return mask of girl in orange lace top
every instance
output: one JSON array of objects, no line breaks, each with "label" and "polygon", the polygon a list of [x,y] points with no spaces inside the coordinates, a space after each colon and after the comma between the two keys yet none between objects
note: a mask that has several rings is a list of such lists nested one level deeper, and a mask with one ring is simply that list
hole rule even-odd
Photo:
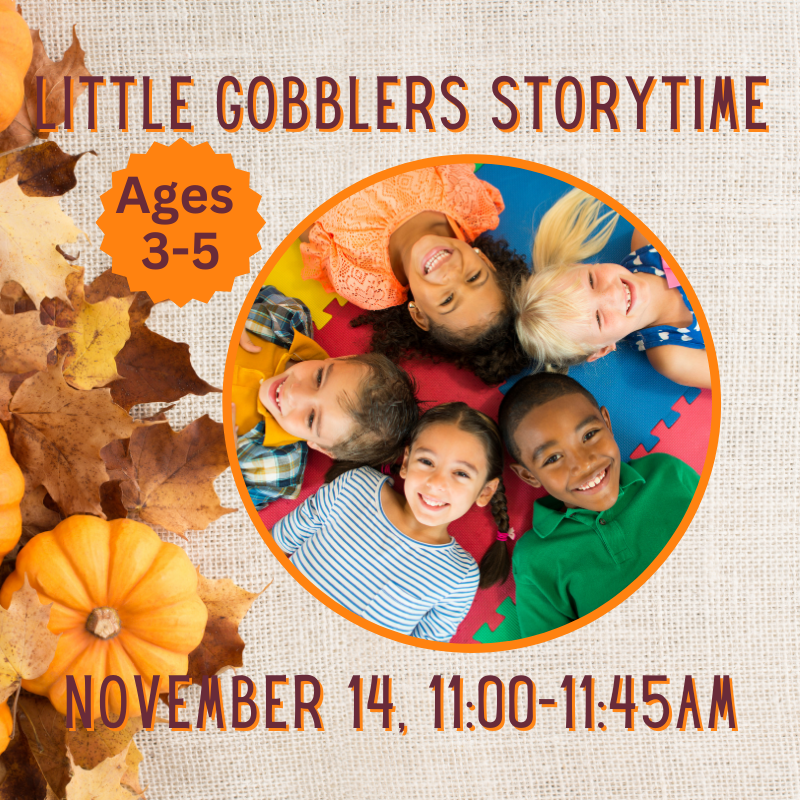
[{"label": "girl in orange lace top", "polygon": [[[499,190],[474,175],[474,164],[454,164],[415,170],[385,179],[351,195],[319,218],[300,247],[304,262],[303,279],[318,279],[328,291],[334,291],[370,313],[354,322],[372,322],[376,332],[389,319],[393,329],[388,336],[373,335],[373,348],[393,357],[415,351],[472,366],[472,357],[499,346],[519,351],[511,327],[511,289],[525,271],[524,260],[517,256],[511,275],[488,258],[475,238],[497,227],[504,205]],[[517,357],[513,374],[522,368]]]}]

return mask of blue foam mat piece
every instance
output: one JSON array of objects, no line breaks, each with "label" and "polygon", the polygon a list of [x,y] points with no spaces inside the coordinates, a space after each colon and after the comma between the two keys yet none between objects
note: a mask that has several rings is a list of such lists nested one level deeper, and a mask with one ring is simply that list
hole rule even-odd
[{"label": "blue foam mat piece", "polygon": [[[595,362],[572,368],[569,374],[583,385],[609,410],[615,435],[623,457],[627,459],[640,443],[649,452],[659,441],[651,432],[662,419],[669,428],[680,418],[672,408],[683,395],[690,404],[700,394],[699,390],[678,385],[659,374],[650,365],[645,354],[629,343],[621,342],[616,351]],[[569,184],[536,172],[499,165],[485,164],[481,167],[479,177],[495,186],[501,191],[506,207],[500,218],[500,225],[492,234],[506,239],[515,250],[526,257],[529,265],[534,232],[542,216],[553,203],[572,188]],[[633,226],[621,217],[607,246],[591,260],[598,263],[619,263],[630,251],[630,242]],[[525,372],[503,384],[500,389],[504,394]]]}]

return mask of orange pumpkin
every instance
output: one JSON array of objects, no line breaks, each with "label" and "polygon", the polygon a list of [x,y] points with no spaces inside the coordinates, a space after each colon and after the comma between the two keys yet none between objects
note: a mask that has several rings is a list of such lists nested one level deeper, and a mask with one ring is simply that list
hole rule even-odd
[{"label": "orange pumpkin", "polygon": [[8,440],[4,429],[0,425],[0,559],[15,547],[21,535],[22,525],[20,503],[24,493],[24,480],[21,470],[11,455]]},{"label": "orange pumpkin", "polygon": [[11,712],[6,701],[0,705],[0,753],[4,752],[7,748],[10,741],[10,736],[13,729],[13,721]]},{"label": "orange pumpkin", "polygon": [[33,50],[31,34],[27,24],[17,12],[13,0],[0,0],[0,131],[5,130],[11,123],[22,105],[24,98],[23,80],[31,63]]},{"label": "orange pumpkin", "polygon": [[[48,628],[60,636],[53,661],[44,676],[21,683],[26,690],[48,697],[59,713],[66,714],[66,675],[74,675],[82,696],[85,674],[93,677],[93,717],[100,717],[100,688],[107,675],[119,675],[126,685],[129,716],[141,715],[134,675],[141,674],[147,698],[155,674],[162,676],[159,689],[167,691],[168,676],[187,674],[188,654],[202,641],[208,611],[197,593],[197,573],[185,552],[176,545],[164,542],[145,524],[125,519],[108,522],[92,516],[75,515],[59,523],[54,530],[36,535],[18,554],[15,571],[6,580],[0,591],[0,605],[7,609],[13,593],[22,586],[24,573],[43,604],[53,602]],[[120,696],[116,681],[109,684],[107,701],[113,715],[120,714]]]}]

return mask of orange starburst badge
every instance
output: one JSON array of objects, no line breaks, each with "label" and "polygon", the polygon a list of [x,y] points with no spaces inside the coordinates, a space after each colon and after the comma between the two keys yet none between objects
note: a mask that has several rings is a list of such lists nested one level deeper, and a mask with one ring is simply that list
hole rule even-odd
[{"label": "orange starburst badge", "polygon": [[181,138],[169,146],[154,143],[145,155],[131,154],[126,168],[113,173],[111,189],[102,195],[104,211],[97,223],[105,235],[101,249],[111,256],[113,273],[126,276],[132,291],[146,290],[155,303],[169,299],[182,308],[191,298],[208,303],[215,291],[230,291],[235,277],[249,272],[249,257],[261,249],[257,234],[265,222],[258,212],[260,196],[249,187],[249,173],[235,168],[230,154],[216,154],[208,143],[192,146]]}]

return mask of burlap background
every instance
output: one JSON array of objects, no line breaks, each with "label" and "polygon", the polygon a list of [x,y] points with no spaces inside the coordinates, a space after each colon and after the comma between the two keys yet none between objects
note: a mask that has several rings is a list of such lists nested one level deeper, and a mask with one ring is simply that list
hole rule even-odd
[{"label": "burlap background", "polygon": [[[94,74],[138,76],[140,85],[132,94],[131,125],[141,118],[141,75],[155,77],[155,114],[168,120],[168,75],[190,75],[191,143],[208,140],[218,152],[230,152],[263,197],[262,252],[251,259],[252,277],[291,229],[328,196],[381,169],[420,157],[459,152],[492,153],[536,160],[572,173],[616,197],[659,235],[691,279],[712,327],[722,375],[722,433],[714,472],[699,513],[672,557],[640,591],[606,617],[562,639],[524,650],[482,655],[441,654],[396,644],[346,622],[315,600],[286,575],[248,522],[229,474],[216,483],[225,505],[239,509],[184,545],[191,558],[210,577],[229,576],[251,590],[275,580],[243,623],[246,675],[314,673],[324,684],[324,732],[171,732],[164,727],[137,740],[146,757],[142,772],[150,800],[378,797],[439,798],[616,797],[797,798],[800,794],[796,731],[798,662],[797,342],[800,290],[793,255],[798,251],[798,6],[793,2],[552,2],[399,2],[371,0],[300,2],[138,2],[27,0],[24,13],[54,55],[65,48],[75,22]],[[673,678],[667,693],[677,711],[684,674],[695,676],[705,726],[713,674],[733,675],[740,731],[687,732],[649,732],[638,715],[636,732],[625,732],[622,717],[604,712],[608,732],[565,731],[562,711],[540,710],[536,728],[523,734],[506,725],[500,732],[433,732],[430,679],[436,673],[464,675],[467,699],[474,700],[479,676],[529,674],[544,696],[558,696],[564,674],[596,676],[598,699],[608,700],[614,673],[640,675],[661,672]],[[216,83],[225,73],[240,77],[298,75],[312,85],[319,74],[362,79],[362,118],[374,122],[374,76],[423,74],[435,83],[453,72],[467,80],[470,124],[463,133],[354,134],[349,131],[257,134],[246,125],[235,135],[222,132],[214,116]],[[532,133],[530,88],[515,93],[524,115],[518,131],[503,135],[489,121],[502,109],[491,96],[491,81],[500,75],[579,76],[588,92],[589,75],[605,73],[620,84],[620,132],[560,131],[552,107],[553,88],[545,90],[544,132]],[[635,133],[635,107],[624,77],[704,76],[708,116],[714,75],[734,76],[743,128],[745,75],[768,75],[771,86],[761,89],[770,133],[693,132],[693,85],[684,89],[682,133],[669,132],[669,93],[660,81],[648,106],[648,132]],[[131,152],[144,152],[154,138],[169,144],[174,134],[118,133],[116,89],[100,89],[99,130],[61,135],[57,139],[70,153],[93,147],[100,155],[80,162],[78,187],[62,205],[93,241],[81,254],[90,278],[109,265],[95,221],[102,211],[99,197]],[[220,387],[230,330],[252,278],[243,276],[230,294],[180,310],[165,302],[152,315],[159,332],[190,344],[198,373]],[[391,673],[398,716],[411,727],[407,737],[382,732],[372,714],[362,733],[351,730],[350,676]],[[220,395],[184,399],[169,416],[181,426],[205,412],[222,419]],[[86,129],[84,100],[77,127]]]}]

